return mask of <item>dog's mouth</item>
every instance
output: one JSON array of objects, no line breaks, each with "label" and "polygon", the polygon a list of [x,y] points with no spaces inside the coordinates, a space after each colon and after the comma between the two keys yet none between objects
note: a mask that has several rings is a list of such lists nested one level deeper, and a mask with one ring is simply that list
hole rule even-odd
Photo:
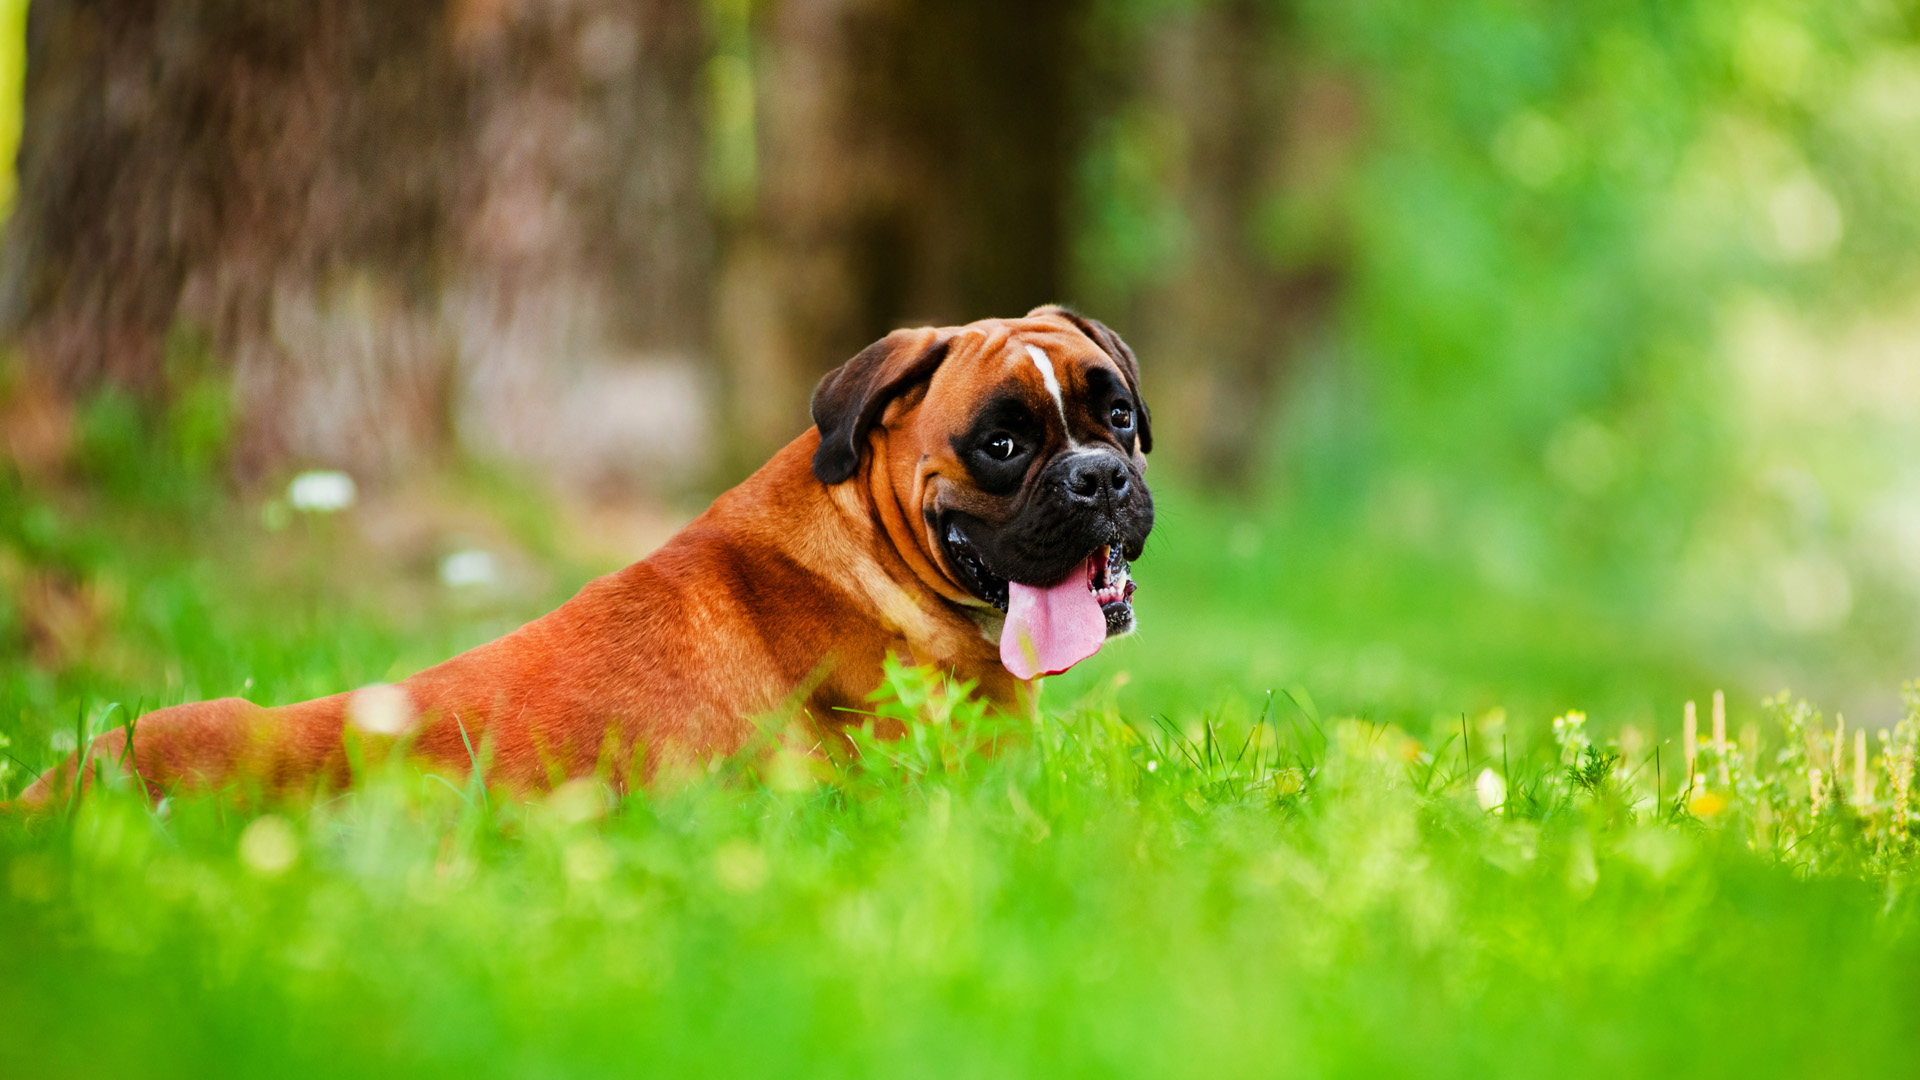
[{"label": "dog's mouth", "polygon": [[1040,585],[1020,584],[995,571],[981,552],[956,523],[949,523],[945,533],[945,545],[950,564],[955,568],[962,582],[975,596],[1015,619],[1019,613],[1013,610],[1023,600],[1044,599],[1048,615],[1068,605],[1081,609],[1087,604],[1066,587],[1071,582],[1080,584],[1098,608],[1105,625],[1105,636],[1120,636],[1135,628],[1131,599],[1137,587],[1130,574],[1130,564],[1119,541],[1099,546],[1057,582]]},{"label": "dog's mouth", "polygon": [[1086,564],[1089,590],[1100,604],[1107,623],[1109,637],[1124,634],[1133,628],[1134,618],[1130,600],[1137,587],[1130,575],[1130,565],[1118,543],[1105,545],[1090,556]]}]

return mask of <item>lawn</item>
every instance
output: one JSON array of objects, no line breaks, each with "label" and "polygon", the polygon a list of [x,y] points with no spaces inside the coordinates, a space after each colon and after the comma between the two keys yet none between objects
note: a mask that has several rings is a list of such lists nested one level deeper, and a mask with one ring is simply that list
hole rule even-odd
[{"label": "lawn", "polygon": [[[531,802],[363,751],[367,783],[339,797],[271,807],[183,797],[157,810],[107,788],[40,820],[0,817],[0,1076],[449,1075],[1429,1076],[1890,1074],[1911,1067],[1920,997],[1920,907],[1911,891],[1914,717],[1869,745],[1800,703],[1734,691],[1728,737],[1716,744],[1704,689],[1691,765],[1672,704],[1665,728],[1553,710],[1556,697],[1662,701],[1699,671],[1600,623],[1555,636],[1551,610],[1517,605],[1449,635],[1438,614],[1476,597],[1442,578],[1420,593],[1375,586],[1406,606],[1340,609],[1338,560],[1270,521],[1279,569],[1233,576],[1259,549],[1220,554],[1233,512],[1170,487],[1156,545],[1141,562],[1143,634],[1047,688],[1037,716],[995,718],[925,672],[899,671],[873,710],[910,722],[906,739],[862,743],[856,760],[739,760],[620,801],[588,782]],[[407,502],[487,508],[460,526],[529,569],[482,596],[439,585],[431,556],[384,557],[354,515],[307,517],[150,475],[80,488],[14,482],[6,493],[8,625],[0,730],[9,738],[8,793],[72,741],[156,703],[228,692],[281,702],[403,673],[541,610],[600,567],[573,555],[534,496],[482,476]],[[1350,661],[1367,634],[1395,641],[1399,660]]]}]

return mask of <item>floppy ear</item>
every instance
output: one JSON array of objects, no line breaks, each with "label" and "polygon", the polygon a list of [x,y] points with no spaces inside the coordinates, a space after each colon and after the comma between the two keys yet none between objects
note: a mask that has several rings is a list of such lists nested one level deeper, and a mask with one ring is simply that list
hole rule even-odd
[{"label": "floppy ear", "polygon": [[931,376],[946,356],[952,335],[930,328],[894,331],[821,379],[812,396],[811,412],[821,438],[813,460],[813,472],[823,483],[836,484],[849,479],[857,469],[866,436],[889,402],[914,382]]},{"label": "floppy ear", "polygon": [[1082,316],[1061,305],[1044,305],[1029,312],[1028,317],[1052,316],[1064,319],[1074,325],[1105,352],[1121,370],[1129,390],[1133,395],[1138,412],[1140,449],[1143,453],[1152,452],[1150,411],[1140,391],[1138,363],[1133,353],[1119,335],[1099,321]]}]

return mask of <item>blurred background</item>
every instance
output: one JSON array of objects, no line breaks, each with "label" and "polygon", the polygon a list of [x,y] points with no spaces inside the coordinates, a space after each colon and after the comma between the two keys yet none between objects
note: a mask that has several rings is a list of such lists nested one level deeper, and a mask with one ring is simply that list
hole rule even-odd
[{"label": "blurred background", "polygon": [[1049,687],[1050,702],[1109,692],[1140,714],[1263,708],[1269,690],[1420,727],[1470,713],[1497,730],[1585,707],[1598,723],[1677,731],[1681,702],[1726,687],[1737,714],[1788,685],[1875,727],[1897,719],[1899,684],[1920,670],[1920,6],[1905,0],[1455,0],[471,0],[402,4],[354,0],[0,0],[0,193],[9,213],[0,247],[0,637],[6,640],[0,730],[38,734],[105,706],[232,693],[285,701],[409,671],[539,613],[587,578],[636,558],[804,427],[812,382],[895,325],[960,322],[1062,300],[1115,326],[1139,352],[1159,438],[1152,471],[1162,522],[1138,572],[1143,631]]}]

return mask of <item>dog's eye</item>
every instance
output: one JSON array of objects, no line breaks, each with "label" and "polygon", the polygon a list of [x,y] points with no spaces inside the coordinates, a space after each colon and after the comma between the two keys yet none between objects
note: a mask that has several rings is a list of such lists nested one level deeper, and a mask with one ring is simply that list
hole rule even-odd
[{"label": "dog's eye", "polygon": [[1125,430],[1131,427],[1133,420],[1133,413],[1130,405],[1123,402],[1114,404],[1110,413],[1110,420],[1111,426],[1118,430]]},{"label": "dog's eye", "polygon": [[997,461],[1006,461],[1011,459],[1017,451],[1016,443],[1010,435],[1003,433],[998,433],[988,438],[982,446],[983,452],[990,458]]}]

